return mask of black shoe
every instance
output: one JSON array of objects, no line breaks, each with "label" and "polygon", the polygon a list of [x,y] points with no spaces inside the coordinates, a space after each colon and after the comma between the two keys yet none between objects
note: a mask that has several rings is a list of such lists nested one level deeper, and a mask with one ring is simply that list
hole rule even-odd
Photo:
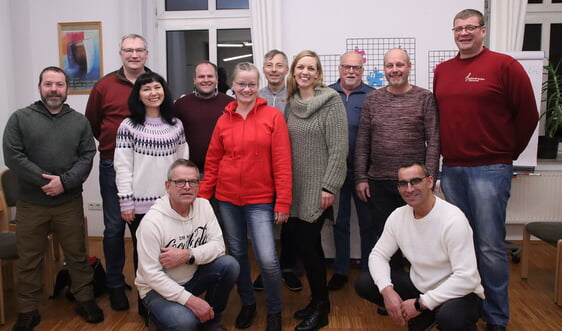
[{"label": "black shoe", "polygon": [[125,293],[125,288],[124,286],[122,287],[114,288],[110,288],[108,289],[109,293],[110,303],[112,309],[118,311],[126,310],[129,309],[129,302],[127,297]]},{"label": "black shoe", "polygon": [[330,309],[330,304],[328,300],[323,300],[314,302],[312,311],[308,317],[295,327],[294,331],[315,331],[329,324],[328,316]]},{"label": "black shoe", "polygon": [[[300,279],[291,271],[287,271],[289,272],[284,272],[282,273],[282,277],[288,289],[295,292],[300,291],[301,291],[303,287],[301,282]],[[255,284],[254,282],[254,286],[255,288]]]},{"label": "black shoe", "polygon": [[41,319],[40,315],[38,310],[32,310],[34,311],[23,313],[18,313],[17,319],[15,324],[11,330],[14,331],[33,331],[35,326],[36,326],[40,323]]},{"label": "black shoe", "polygon": [[235,322],[235,327],[238,329],[245,329],[250,327],[256,314],[256,304],[251,304],[253,305],[244,305],[238,315]]},{"label": "black shoe", "polygon": [[311,300],[308,305],[304,308],[295,312],[293,315],[294,318],[299,320],[303,320],[305,319],[311,314],[315,307],[315,303]]},{"label": "black shoe", "polygon": [[422,331],[429,330],[436,325],[435,316],[433,311],[426,310],[416,317],[409,320],[408,323],[408,331]]},{"label": "black shoe", "polygon": [[502,325],[488,324],[486,326],[486,331],[505,331],[506,329],[506,327]]},{"label": "black shoe", "polygon": [[104,316],[103,312],[95,302],[94,300],[89,300],[84,302],[78,302],[76,305],[76,313],[83,318],[86,322],[91,323],[98,323],[104,321]]},{"label": "black shoe", "polygon": [[263,281],[262,278],[261,273],[255,280],[253,284],[254,290],[257,291],[263,291],[264,289]]},{"label": "black shoe", "polygon": [[346,284],[348,280],[347,276],[335,273],[334,273],[327,286],[329,290],[338,290],[342,288]]},{"label": "black shoe", "polygon": [[267,326],[266,331],[282,331],[282,323],[281,312],[274,314],[268,314],[267,317]]},{"label": "black shoe", "polygon": [[379,307],[381,306],[377,307],[377,314],[381,315],[382,316],[388,316],[388,313],[385,307]]}]

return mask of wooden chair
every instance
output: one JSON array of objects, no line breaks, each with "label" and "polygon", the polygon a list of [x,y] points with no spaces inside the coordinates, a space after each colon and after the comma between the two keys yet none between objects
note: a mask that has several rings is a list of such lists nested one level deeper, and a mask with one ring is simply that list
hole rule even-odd
[{"label": "wooden chair", "polygon": [[521,269],[521,279],[528,279],[528,269],[530,250],[530,234],[556,247],[557,251],[555,266],[554,300],[557,305],[562,306],[562,222],[534,222],[525,224],[523,234],[523,247]]},{"label": "wooden chair", "polygon": [[[13,284],[13,262],[18,258],[15,232],[9,232],[9,224],[6,222],[7,218],[1,216],[0,221],[0,325],[4,325],[6,320],[5,315],[4,288],[4,284]],[[7,206],[6,206],[2,191],[0,191],[0,213],[3,214],[7,213]]]},{"label": "wooden chair", "polygon": [[[0,196],[0,205],[2,205],[4,209],[0,216],[1,217],[0,224],[5,224],[1,227],[6,228],[6,224],[8,224],[7,228],[13,232],[17,232],[17,226],[15,220],[10,218],[10,208],[15,207],[18,196],[18,179],[15,173],[8,169],[1,173],[0,178],[2,193]],[[62,265],[60,249],[58,242],[53,234],[48,235],[48,245],[45,253],[43,267],[43,278],[44,284],[43,288],[46,295],[51,296],[53,295],[56,276]]]}]

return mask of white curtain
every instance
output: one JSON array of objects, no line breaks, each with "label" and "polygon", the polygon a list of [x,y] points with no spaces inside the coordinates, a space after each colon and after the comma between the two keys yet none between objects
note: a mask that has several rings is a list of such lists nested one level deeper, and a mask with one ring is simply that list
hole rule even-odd
[{"label": "white curtain", "polygon": [[[281,39],[281,0],[250,0],[250,10],[252,22],[251,29],[253,48],[254,64],[261,70],[263,63],[263,56],[270,50],[276,48],[282,50]],[[262,81],[265,82],[265,81],[262,76]]]},{"label": "white curtain", "polygon": [[527,0],[490,0],[490,14],[488,31],[490,39],[490,49],[497,51],[522,51]]}]

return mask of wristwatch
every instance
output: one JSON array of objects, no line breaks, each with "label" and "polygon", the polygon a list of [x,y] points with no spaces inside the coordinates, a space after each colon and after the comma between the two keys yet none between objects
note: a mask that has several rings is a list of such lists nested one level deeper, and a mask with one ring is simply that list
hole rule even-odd
[{"label": "wristwatch", "polygon": [[417,298],[416,299],[414,303],[415,308],[418,312],[422,312],[424,310],[421,305],[420,303],[420,299],[419,297]]}]

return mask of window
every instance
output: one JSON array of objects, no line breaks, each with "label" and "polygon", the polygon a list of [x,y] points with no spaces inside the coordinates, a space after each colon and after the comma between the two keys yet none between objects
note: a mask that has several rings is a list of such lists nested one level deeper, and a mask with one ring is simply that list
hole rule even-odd
[{"label": "window", "polygon": [[174,99],[193,91],[193,71],[196,64],[204,59],[216,64],[219,70],[219,85],[223,87],[231,84],[230,74],[237,62],[253,61],[253,52],[251,34],[251,20],[249,10],[249,0],[158,0],[156,9],[157,15],[154,24],[157,28],[151,55],[158,65],[152,69],[165,75],[170,86]]}]

